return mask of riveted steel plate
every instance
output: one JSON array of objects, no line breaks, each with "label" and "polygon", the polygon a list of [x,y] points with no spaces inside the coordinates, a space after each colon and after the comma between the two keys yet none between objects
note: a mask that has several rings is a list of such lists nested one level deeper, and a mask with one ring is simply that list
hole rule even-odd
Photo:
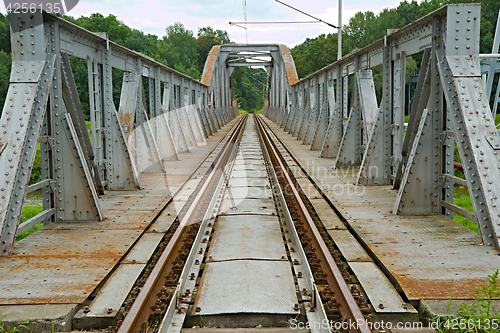
[{"label": "riveted steel plate", "polygon": [[241,187],[252,186],[265,187],[269,187],[270,183],[268,178],[231,178],[228,183],[229,187]]},{"label": "riveted steel plate", "polygon": [[88,317],[115,317],[117,313],[120,309],[134,284],[146,265],[144,264],[121,264],[108,280],[89,306],[90,312],[85,315]]},{"label": "riveted steel plate", "polygon": [[172,224],[175,220],[179,212],[185,203],[185,201],[175,201],[168,206],[160,215],[147,231],[148,232],[153,232],[164,233],[168,231]]},{"label": "riveted steel plate", "polygon": [[238,260],[232,261],[207,263],[202,280],[199,298],[195,303],[195,307],[201,307],[200,315],[214,315],[240,313],[299,314],[294,310],[294,306],[297,302],[296,292],[289,261]]},{"label": "riveted steel plate", "polygon": [[152,219],[154,218],[157,212],[153,211],[136,211],[138,210],[131,211],[107,210],[103,212],[104,217],[103,221],[95,221],[83,222],[79,221],[75,222],[70,221],[68,222],[56,222],[46,226],[43,230],[60,230],[60,231],[77,229],[94,230],[106,232],[108,230],[142,230],[150,224]]},{"label": "riveted steel plate", "polygon": [[101,207],[103,210],[110,209],[130,211],[135,210],[142,210],[140,211],[153,210],[151,211],[162,209],[168,201],[169,197],[150,195],[134,195],[118,195],[107,197],[106,200],[101,201]]},{"label": "riveted steel plate", "polygon": [[328,230],[328,233],[332,238],[336,245],[339,249],[345,259],[349,262],[361,262],[363,261],[368,262],[372,260],[363,248],[351,234],[349,230]]},{"label": "riveted steel plate", "polygon": [[278,217],[272,216],[261,216],[250,215],[246,216],[222,216],[217,223],[213,242],[209,254],[213,261],[223,261],[237,259],[254,259],[279,260],[283,257],[287,258],[284,246]]},{"label": "riveted steel plate", "polygon": [[[281,132],[275,125],[268,123],[276,131],[292,153],[311,174],[316,183],[331,188],[324,191],[343,216],[397,281],[406,295],[410,300],[431,299],[447,299],[451,296],[455,299],[470,299],[476,297],[471,293],[485,283],[487,275],[494,271],[494,267],[500,267],[500,258],[492,247],[482,246],[480,236],[441,215],[428,215],[414,216],[392,215],[392,210],[398,193],[389,186],[355,186],[358,168],[340,169],[331,170],[334,160],[328,159],[318,159],[313,152],[306,154],[302,145],[289,135]],[[329,169],[334,174],[322,172]]]},{"label": "riveted steel plate", "polygon": [[306,196],[310,199],[315,199],[322,198],[321,194],[318,192],[314,184],[307,178],[300,178],[296,180],[299,183],[300,187]]},{"label": "riveted steel plate", "polygon": [[387,278],[373,262],[353,262],[348,264],[356,276],[368,297],[376,313],[417,313],[417,310],[409,304],[405,303]]},{"label": "riveted steel plate", "polygon": [[0,258],[0,273],[3,277],[0,281],[0,304],[46,304],[82,303],[141,234],[141,230],[110,230],[102,231],[77,228],[73,230],[45,230],[32,235],[18,243],[17,252],[10,256]]},{"label": "riveted steel plate", "polygon": [[242,199],[234,200],[224,199],[220,210],[221,214],[226,215],[240,215],[244,214],[265,215],[275,215],[275,205],[274,200],[270,199]]},{"label": "riveted steel plate", "polygon": [[164,235],[163,233],[144,233],[138,241],[127,255],[122,262],[122,264],[132,264],[141,263],[146,264],[150,258],[156,248],[162,239]]},{"label": "riveted steel plate", "polygon": [[334,229],[339,230],[346,229],[346,227],[337,215],[332,209],[326,200],[322,199],[309,199],[321,221],[327,230],[330,229]]},{"label": "riveted steel plate", "polygon": [[10,79],[10,82],[15,83],[37,83],[40,77],[44,67],[46,61],[12,61],[12,67]]},{"label": "riveted steel plate", "polygon": [[191,195],[192,195],[196,188],[196,185],[201,181],[201,177],[200,179],[191,180],[190,183],[191,181],[192,186],[185,186],[177,192],[175,193],[174,197],[174,201],[182,200],[183,201],[187,201]]},{"label": "riveted steel plate", "polygon": [[307,177],[305,173],[303,172],[299,166],[291,166],[290,169],[291,173],[293,174],[295,178],[303,178]]},{"label": "riveted steel plate", "polygon": [[224,195],[225,199],[242,199],[246,198],[253,199],[273,199],[273,194],[271,188],[261,187],[254,187],[250,186],[248,187],[241,187],[227,188]]}]

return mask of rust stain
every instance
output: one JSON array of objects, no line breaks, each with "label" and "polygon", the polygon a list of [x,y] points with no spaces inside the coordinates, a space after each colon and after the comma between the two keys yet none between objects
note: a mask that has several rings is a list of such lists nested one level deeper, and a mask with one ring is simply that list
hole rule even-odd
[{"label": "rust stain", "polygon": [[207,86],[211,86],[210,85],[215,68],[215,66],[219,57],[221,45],[217,45],[213,46],[208,56],[204,67],[203,74],[201,79],[201,83]]},{"label": "rust stain", "polygon": [[295,84],[299,81],[298,76],[294,62],[293,58],[289,49],[286,45],[282,44],[279,44],[280,52],[284,63],[289,85],[291,86]]},{"label": "rust stain", "polygon": [[134,114],[132,113],[119,113],[119,118],[120,124],[126,134],[127,139],[128,137],[131,133],[131,131],[133,127],[134,118]]},{"label": "rust stain", "polygon": [[432,280],[418,279],[412,278],[410,275],[406,276],[400,275],[395,277],[409,300],[420,300],[424,299],[447,300],[451,298],[457,300],[474,299],[478,296],[473,293],[476,290],[486,283],[486,279],[466,279],[468,278],[449,280]]}]

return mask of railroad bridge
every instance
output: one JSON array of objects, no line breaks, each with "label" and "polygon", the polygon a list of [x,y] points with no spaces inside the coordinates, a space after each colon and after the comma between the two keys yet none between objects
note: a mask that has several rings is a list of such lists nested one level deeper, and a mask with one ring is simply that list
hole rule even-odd
[{"label": "railroad bridge", "polygon": [[[230,328],[273,327],[286,332],[297,319],[312,332],[328,332],[334,329],[317,324],[331,319],[332,323],[365,322],[348,332],[370,332],[378,320],[424,322],[427,315],[443,315],[448,299],[467,300],[500,265],[499,138],[484,82],[479,53],[479,4],[448,5],[362,49],[357,50],[299,81],[289,49],[283,45],[215,45],[210,53],[200,82],[109,40],[105,34],[94,34],[58,17],[43,12],[11,15],[12,65],[10,85],[0,121],[0,316],[7,324],[27,320],[34,330],[104,329],[109,332],[190,331],[192,326],[211,332],[213,326]],[[236,66],[255,66],[254,58],[268,71],[268,92],[263,115],[239,115],[231,90],[230,77]],[[87,129],[70,62],[73,57],[87,60],[91,130]],[[420,52],[422,60],[408,124],[404,123],[406,57]],[[27,193],[42,190],[43,212],[21,224],[20,217]],[[453,203],[455,186],[468,187],[473,213]],[[41,152],[43,181],[28,186],[37,146]],[[117,69],[124,72],[119,107],[114,105],[112,72]],[[479,235],[453,221],[456,213],[478,224]],[[458,149],[465,178],[454,176],[454,149]],[[16,243],[16,236],[42,222],[45,228]],[[382,97],[378,101],[372,69],[382,74]]]}]

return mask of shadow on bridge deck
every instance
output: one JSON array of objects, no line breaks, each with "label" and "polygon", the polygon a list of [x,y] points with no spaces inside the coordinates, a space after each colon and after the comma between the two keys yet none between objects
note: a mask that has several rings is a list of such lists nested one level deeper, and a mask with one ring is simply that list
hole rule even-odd
[{"label": "shadow on bridge deck", "polygon": [[[67,222],[53,223],[41,230],[17,243],[12,255],[0,257],[0,318],[6,315],[9,321],[24,320],[36,315],[53,319],[71,316],[77,305],[83,303],[103,280],[114,271],[119,269],[121,262],[138,265],[129,273],[139,275],[146,262],[135,261],[127,262],[125,257],[133,254],[130,249],[165,206],[169,200],[197,169],[213,148],[217,145],[241,117],[237,117],[207,139],[207,144],[190,149],[189,153],[179,154],[179,161],[165,162],[166,174],[140,174],[141,191],[123,191],[109,192],[99,200],[105,219],[100,222]],[[152,234],[156,232],[158,237],[153,237],[158,243],[169,225],[157,228],[155,224],[145,232]],[[152,250],[157,246],[150,243]],[[45,304],[56,305],[49,308]],[[130,282],[136,280],[129,276]]]},{"label": "shadow on bridge deck", "polygon": [[[500,266],[499,252],[492,247],[483,245],[481,236],[442,215],[409,216],[392,214],[397,193],[391,186],[355,186],[358,169],[333,169],[333,159],[320,158],[320,151],[309,151],[309,145],[305,145],[266,118],[266,122],[280,139],[300,165],[322,190],[347,222],[348,228],[364,242],[368,250],[395,279],[409,300],[466,299],[475,299],[474,290],[487,282],[487,276]],[[364,249],[357,249],[345,241],[346,236],[353,241],[352,237],[343,227],[338,227],[328,230],[354,271],[357,263],[370,261]],[[296,166],[295,174],[301,176],[300,166]],[[313,192],[309,197],[315,197]]]}]

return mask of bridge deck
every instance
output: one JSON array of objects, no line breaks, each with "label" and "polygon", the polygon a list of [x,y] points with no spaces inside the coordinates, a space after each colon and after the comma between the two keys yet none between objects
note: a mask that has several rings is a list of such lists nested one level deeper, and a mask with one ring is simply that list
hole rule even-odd
[{"label": "bridge deck", "polygon": [[[434,299],[447,299],[451,296],[455,299],[473,299],[472,291],[486,283],[486,277],[500,266],[499,252],[491,247],[481,245],[481,237],[475,233],[442,215],[410,216],[393,215],[392,212],[397,193],[389,186],[371,186],[354,187],[358,169],[333,169],[333,159],[320,158],[320,151],[310,151],[308,145],[304,145],[266,118],[268,124],[307,173],[323,191],[340,212],[354,232],[361,238],[368,248],[397,281],[409,300]],[[349,263],[366,261],[362,255],[352,256],[348,259]],[[297,166],[293,173],[300,174],[300,167]],[[345,250],[352,251],[346,243]],[[313,192],[309,197],[315,197]]]},{"label": "bridge deck", "polygon": [[[100,222],[68,222],[54,223],[18,242],[12,255],[0,257],[0,305],[29,304],[78,304],[86,300],[92,292],[110,272],[151,223],[153,219],[166,204],[168,200],[191,175],[214,147],[219,143],[239,118],[237,117],[208,139],[206,145],[192,148],[190,153],[179,154],[179,161],[166,162],[167,174],[141,174],[140,181],[143,191],[131,192],[110,192],[100,200],[105,220]],[[150,228],[149,232],[166,232],[157,228]]]}]

